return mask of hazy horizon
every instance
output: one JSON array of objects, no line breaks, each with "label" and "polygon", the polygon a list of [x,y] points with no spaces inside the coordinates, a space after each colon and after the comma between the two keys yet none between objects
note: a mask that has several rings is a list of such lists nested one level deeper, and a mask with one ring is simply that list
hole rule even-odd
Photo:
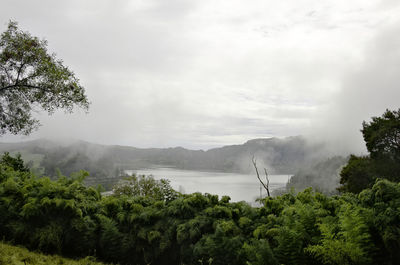
[{"label": "hazy horizon", "polygon": [[1,135],[0,142],[27,140],[52,137],[73,138],[101,144],[126,145],[140,148],[181,146],[190,149],[207,149],[233,144],[239,144],[255,138],[282,137],[303,135],[312,140],[325,141],[337,152],[366,152],[360,130],[362,121],[381,114],[387,109],[399,109],[398,71],[400,64],[400,2],[390,0],[356,1],[323,1],[311,0],[279,2],[273,1],[192,1],[174,0],[166,2],[158,0],[142,1],[77,1],[57,2],[48,0],[37,2],[4,0],[0,12],[0,32],[4,31],[9,20],[17,20],[21,29],[48,41],[49,50],[57,55],[74,72],[86,89],[91,104],[88,115],[77,108],[72,115],[58,112],[51,116],[38,111],[35,115],[43,125],[30,136]]},{"label": "hazy horizon", "polygon": [[190,148],[183,146],[171,146],[161,147],[155,146],[143,147],[139,147],[131,145],[125,145],[101,143],[88,140],[81,139],[77,138],[57,137],[41,137],[37,138],[27,137],[25,139],[15,138],[8,141],[3,141],[0,137],[0,143],[9,144],[16,144],[25,142],[38,141],[42,140],[47,141],[51,141],[56,143],[65,144],[69,144],[81,141],[94,144],[109,146],[125,146],[137,148],[141,149],[164,148],[182,148],[190,150],[198,150],[207,151],[213,149],[231,145],[241,145],[251,140],[260,139],[271,139],[273,138],[282,140],[293,137],[303,137],[300,135],[295,136],[279,137],[268,137],[260,138],[248,139],[243,142],[240,142],[227,145],[222,145],[213,147],[206,149],[196,149]]}]

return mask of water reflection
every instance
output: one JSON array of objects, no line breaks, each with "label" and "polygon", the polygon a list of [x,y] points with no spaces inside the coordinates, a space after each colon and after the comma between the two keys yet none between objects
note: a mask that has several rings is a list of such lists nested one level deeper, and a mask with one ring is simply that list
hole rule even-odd
[{"label": "water reflection", "polygon": [[[226,195],[230,196],[231,201],[246,201],[252,203],[258,198],[260,197],[260,184],[255,174],[253,175],[229,173],[210,172],[206,172],[187,170],[180,170],[168,168],[158,168],[154,169],[128,170],[125,172],[129,174],[135,173],[141,175],[153,175],[155,179],[169,179],[173,188],[183,193],[190,193],[199,192],[204,193],[217,194],[220,196]],[[269,175],[270,185],[270,192],[284,187],[288,180],[288,175]],[[265,197],[266,193],[263,189],[261,196]]]}]

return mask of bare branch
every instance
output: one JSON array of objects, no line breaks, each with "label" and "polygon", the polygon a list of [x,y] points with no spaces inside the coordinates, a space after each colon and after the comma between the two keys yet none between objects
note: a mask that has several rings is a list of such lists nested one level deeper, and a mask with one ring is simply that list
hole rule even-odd
[{"label": "bare branch", "polygon": [[269,180],[266,168],[264,168],[264,170],[266,178],[267,183],[266,184],[266,188],[268,196],[269,197],[270,197],[269,186]]},{"label": "bare branch", "polygon": [[268,178],[266,169],[264,167],[264,172],[265,170],[267,180],[267,184],[266,184],[261,180],[258,170],[255,157],[254,156],[253,154],[252,161],[253,165],[256,171],[256,174],[258,179],[266,191],[267,191],[268,197],[270,197],[269,186],[269,180]]},{"label": "bare branch", "polygon": [[0,92],[1,91],[14,88],[25,87],[30,88],[34,88],[42,90],[45,90],[45,88],[37,86],[25,84],[12,84],[14,85],[10,85],[0,88]]},{"label": "bare branch", "polygon": [[15,85],[18,85],[20,75],[24,66],[25,66],[25,62],[23,61],[24,53],[26,52],[23,52],[22,55],[20,67],[18,68],[17,75],[15,82]]}]

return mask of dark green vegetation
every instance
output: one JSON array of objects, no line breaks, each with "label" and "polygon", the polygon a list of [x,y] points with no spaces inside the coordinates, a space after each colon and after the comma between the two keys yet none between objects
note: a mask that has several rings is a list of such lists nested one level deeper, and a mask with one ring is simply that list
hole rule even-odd
[{"label": "dark green vegetation", "polygon": [[400,109],[396,111],[387,110],[381,117],[373,117],[371,122],[368,123],[364,121],[362,125],[363,127],[361,131],[370,155],[360,157],[352,155],[347,165],[342,169],[340,182],[343,186],[339,187],[341,191],[357,193],[366,188],[372,187],[376,179],[383,178],[400,183]]},{"label": "dark green vegetation", "polygon": [[96,262],[94,258],[88,257],[84,259],[78,260],[67,259],[56,255],[46,255],[33,252],[29,251],[25,248],[13,246],[0,242],[0,265],[48,265],[52,264],[81,265],[100,265],[105,263]]},{"label": "dark green vegetation", "polygon": [[24,32],[18,29],[16,22],[10,21],[7,30],[1,34],[0,43],[0,135],[4,134],[8,132],[15,134],[21,133],[28,134],[38,127],[39,121],[33,118],[31,112],[34,107],[37,107],[51,113],[60,108],[70,112],[75,105],[87,109],[89,105],[84,89],[79,83],[73,72],[63,65],[62,61],[57,59],[54,54],[49,54],[47,50],[47,44],[45,40],[41,40],[36,37],[31,36],[28,32]]},{"label": "dark green vegetation", "polygon": [[114,184],[118,182],[123,173],[117,159],[113,159],[112,153],[108,153],[102,148],[106,149],[105,146],[91,144],[80,141],[71,143],[70,145],[61,145],[51,141],[43,140],[36,140],[36,141],[21,143],[6,143],[0,144],[0,152],[9,152],[16,155],[20,153],[22,157],[27,163],[30,169],[38,176],[48,176],[52,179],[57,179],[61,173],[65,175],[70,175],[81,170],[85,170],[91,173],[85,179],[85,184],[95,186],[101,184],[105,189],[110,190]]},{"label": "dark green vegetation", "polygon": [[339,191],[346,192],[359,193],[366,188],[371,188],[377,179],[387,179],[396,182],[400,182],[400,109],[396,111],[386,110],[384,114],[380,117],[373,117],[370,122],[363,122],[361,131],[370,155],[362,156],[351,155],[347,158],[337,156],[318,163],[314,165],[300,169],[288,182],[286,191],[290,191],[291,187],[296,191],[301,191],[308,187],[311,187],[326,194],[338,194]]},{"label": "dark green vegetation", "polygon": [[[112,196],[102,197],[97,189],[82,185],[86,172],[81,172],[68,178],[60,177],[56,182],[46,178],[38,178],[21,166],[21,159],[5,155],[0,164],[0,237],[15,244],[21,244],[31,249],[75,258],[93,256],[102,261],[124,264],[357,264],[397,264],[400,259],[400,185],[386,180],[377,180],[374,185],[358,194],[348,194],[330,197],[308,189],[295,195],[290,194],[262,200],[263,207],[254,208],[243,202],[229,203],[229,197],[219,198],[215,195],[201,194],[180,195],[172,190],[167,183],[156,182],[139,177],[128,179],[127,188],[119,187],[119,192]],[[149,192],[153,187],[157,192]]]},{"label": "dark green vegetation", "polygon": [[165,179],[156,180],[151,176],[139,175],[141,176],[131,175],[133,176],[125,177],[124,179],[114,186],[113,191],[114,196],[119,196],[124,195],[137,197],[137,196],[154,198],[156,200],[164,201],[168,202],[178,198],[179,193],[172,189],[170,185],[170,181]]}]

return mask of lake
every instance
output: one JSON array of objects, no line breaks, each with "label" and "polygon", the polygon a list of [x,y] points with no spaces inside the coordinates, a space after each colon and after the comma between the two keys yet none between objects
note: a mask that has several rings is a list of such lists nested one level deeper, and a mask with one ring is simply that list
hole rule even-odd
[{"label": "lake", "polygon": [[[170,180],[170,184],[174,189],[183,193],[192,193],[197,192],[215,194],[220,196],[227,195],[231,198],[231,201],[246,201],[252,203],[258,198],[260,197],[260,184],[255,174],[239,174],[231,173],[207,172],[188,170],[182,170],[167,168],[157,168],[155,169],[126,170],[126,173],[130,174],[135,173],[141,175],[152,175],[156,179],[160,179],[162,178]],[[286,184],[290,175],[269,175],[270,185],[270,191],[271,191],[285,187]],[[266,197],[266,191],[262,189],[262,196]],[[265,181],[265,175],[259,176]]]}]

